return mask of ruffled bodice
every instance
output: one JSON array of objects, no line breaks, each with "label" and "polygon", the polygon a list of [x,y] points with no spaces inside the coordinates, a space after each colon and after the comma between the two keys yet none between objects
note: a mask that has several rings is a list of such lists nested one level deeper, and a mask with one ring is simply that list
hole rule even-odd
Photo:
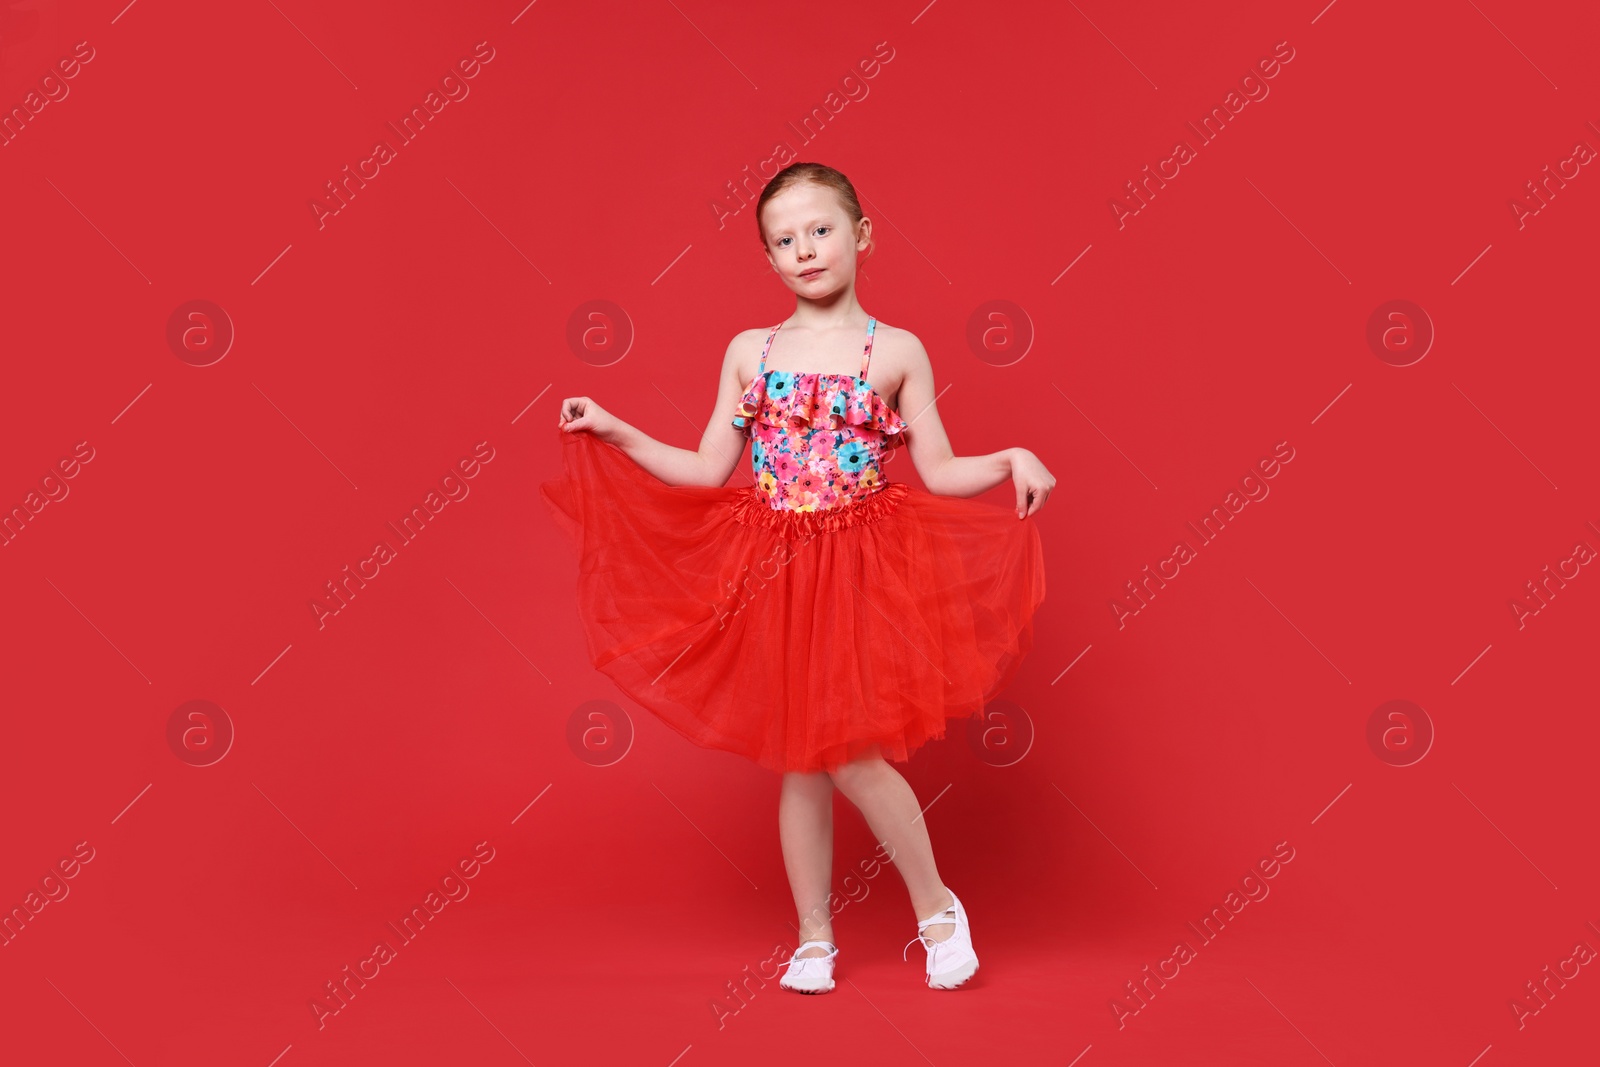
[{"label": "ruffled bodice", "polygon": [[899,415],[865,379],[849,375],[770,371],[755,377],[741,398],[734,425],[743,428],[750,418],[769,425],[825,428],[834,431],[849,427],[896,436],[905,432],[906,425]]},{"label": "ruffled bodice", "polygon": [[876,492],[886,484],[881,465],[888,452],[904,442],[907,424],[864,379],[850,375],[769,371],[754,378],[742,397],[732,424],[745,430],[751,441],[752,467],[757,486],[772,508],[804,511],[825,509]]}]

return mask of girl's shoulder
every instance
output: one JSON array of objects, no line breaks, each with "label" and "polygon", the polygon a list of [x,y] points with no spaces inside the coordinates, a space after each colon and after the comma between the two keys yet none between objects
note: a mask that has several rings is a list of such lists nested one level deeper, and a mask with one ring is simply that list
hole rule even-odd
[{"label": "girl's shoulder", "polygon": [[764,343],[772,327],[756,327],[739,331],[730,341],[725,354],[724,374],[731,374],[736,378],[740,388],[747,390],[752,383],[758,368]]},{"label": "girl's shoulder", "polygon": [[882,365],[886,371],[891,370],[903,373],[915,366],[929,362],[927,352],[917,335],[911,331],[878,321],[874,330],[872,356],[873,366]]},{"label": "girl's shoulder", "polygon": [[772,334],[774,327],[769,325],[764,327],[755,327],[743,330],[736,334],[730,343],[730,347],[742,350],[754,349],[758,356],[765,342],[766,338]]},{"label": "girl's shoulder", "polygon": [[743,330],[734,336],[734,344],[746,344],[753,342],[759,345],[773,331],[773,325],[762,327],[755,327]]},{"label": "girl's shoulder", "polygon": [[880,319],[875,325],[869,377],[880,395],[891,408],[899,410],[901,391],[906,382],[921,368],[928,367],[928,356],[919,338],[912,331],[883,323]]},{"label": "girl's shoulder", "polygon": [[876,344],[886,342],[894,346],[915,347],[921,348],[921,342],[917,335],[910,330],[877,320],[874,330],[874,352],[877,352]]}]

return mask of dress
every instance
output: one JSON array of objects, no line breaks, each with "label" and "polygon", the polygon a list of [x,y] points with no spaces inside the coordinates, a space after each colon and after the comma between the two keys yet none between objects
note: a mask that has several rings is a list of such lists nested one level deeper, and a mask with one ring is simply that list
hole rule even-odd
[{"label": "dress", "polygon": [[949,719],[975,715],[1009,684],[1032,645],[1032,619],[1046,589],[1037,523],[1006,507],[927,491],[886,477],[884,463],[907,439],[908,425],[866,380],[876,319],[870,320],[860,376],[765,370],[765,359],[779,326],[768,337],[759,368],[731,419],[750,439],[754,486],[669,486],[638,466],[620,449],[585,432],[561,432],[562,475],[541,485],[541,496],[578,555],[577,606],[592,664],[631,698],[696,745],[739,754],[774,772],[831,770],[878,745],[885,758],[902,763],[926,741],[944,736]]}]

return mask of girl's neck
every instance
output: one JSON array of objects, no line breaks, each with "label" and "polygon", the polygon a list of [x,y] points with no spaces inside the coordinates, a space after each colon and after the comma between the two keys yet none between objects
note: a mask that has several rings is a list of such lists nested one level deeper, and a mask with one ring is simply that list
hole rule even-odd
[{"label": "girl's neck", "polygon": [[857,300],[852,287],[825,302],[797,298],[796,309],[786,321],[788,328],[821,332],[831,330],[855,330],[858,326],[863,329],[869,317]]}]

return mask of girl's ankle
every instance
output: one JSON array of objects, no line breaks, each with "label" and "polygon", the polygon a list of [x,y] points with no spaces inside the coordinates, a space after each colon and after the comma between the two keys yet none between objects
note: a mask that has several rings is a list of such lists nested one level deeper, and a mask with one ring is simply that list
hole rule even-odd
[{"label": "girl's ankle", "polygon": [[[795,953],[803,958],[808,957],[816,957],[827,955],[830,949],[816,944],[812,944],[803,950]],[[808,942],[817,941],[825,942],[836,948],[831,931],[802,938],[801,942],[802,946]]]}]

